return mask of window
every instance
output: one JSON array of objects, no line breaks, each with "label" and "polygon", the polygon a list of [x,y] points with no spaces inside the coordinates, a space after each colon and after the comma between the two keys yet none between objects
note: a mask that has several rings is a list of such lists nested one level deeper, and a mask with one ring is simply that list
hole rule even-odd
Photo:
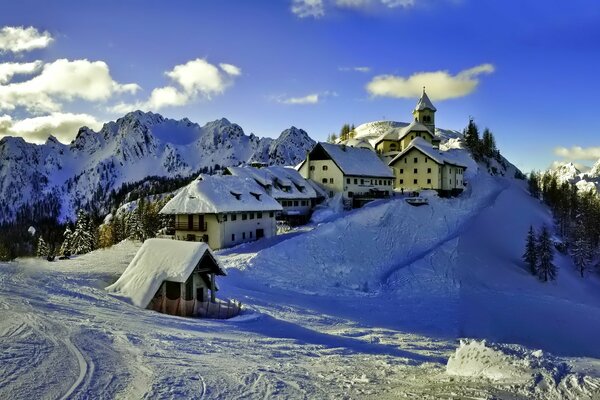
[{"label": "window", "polygon": [[401,185],[404,183],[403,179],[400,179],[399,182]]},{"label": "window", "polygon": [[428,157],[425,157],[425,163],[429,162],[428,161]]},{"label": "window", "polygon": [[400,174],[403,174],[404,172],[404,170],[402,169],[400,169]]},{"label": "window", "polygon": [[241,216],[242,216],[242,220],[246,220],[247,218],[247,214],[246,213],[242,213]]},{"label": "window", "polygon": [[249,219],[254,219],[254,213],[249,213]]},{"label": "window", "polygon": [[227,220],[227,214],[223,214],[223,222],[226,222]]},{"label": "window", "polygon": [[326,184],[328,182],[327,178],[323,178],[322,181],[322,183]]},{"label": "window", "polygon": [[300,204],[299,203],[296,199],[294,202],[294,207],[296,207]]},{"label": "window", "polygon": [[310,171],[314,171],[315,170],[315,166],[313,165],[312,164],[309,168]]},{"label": "window", "polygon": [[301,203],[302,206],[306,206],[307,204],[306,205],[306,200],[302,200]]},{"label": "window", "polygon": [[334,192],[332,191],[329,192],[329,197],[333,197],[334,196]]},{"label": "window", "polygon": [[270,218],[273,218],[274,216],[274,212],[270,212],[269,215]]},{"label": "window", "polygon": [[427,179],[427,184],[431,184],[431,179]]},{"label": "window", "polygon": [[427,173],[431,173],[431,168],[428,168],[427,171]]},{"label": "window", "polygon": [[418,184],[418,180],[416,179],[414,179],[413,183],[416,184]]},{"label": "window", "polygon": [[361,179],[360,182],[361,185],[365,184],[364,183],[364,179]]},{"label": "window", "polygon": [[242,234],[242,239],[245,239],[246,238],[246,234],[244,231]]},{"label": "window", "polygon": [[231,214],[231,221],[236,221],[237,217],[237,215],[235,214]]},{"label": "window", "polygon": [[257,212],[257,216],[256,214],[257,219],[261,219],[262,217],[262,212]]},{"label": "window", "polygon": [[328,166],[327,165],[323,165],[322,168],[323,171],[327,171],[328,170]]},{"label": "window", "polygon": [[334,179],[332,178],[330,178],[329,181],[332,185],[334,183]]},{"label": "window", "polygon": [[358,179],[356,178],[354,178],[354,184],[358,184]]},{"label": "window", "polygon": [[351,182],[350,178],[347,178],[346,181],[347,184],[350,184]]},{"label": "window", "polygon": [[407,158],[405,158],[405,165],[407,162]]},{"label": "window", "polygon": [[396,145],[397,144],[394,143],[390,144],[390,149],[391,151],[395,151],[396,149]]},{"label": "window", "polygon": [[416,156],[414,159],[414,163],[418,163],[418,159]]},{"label": "window", "polygon": [[187,300],[193,300],[193,294],[194,296],[193,289],[193,276],[190,276],[186,282],[185,283],[185,294],[184,299]]},{"label": "window", "polygon": [[418,169],[416,168],[413,170],[414,174],[417,174],[418,173]]},{"label": "window", "polygon": [[252,238],[253,238],[253,233],[251,230],[249,233],[249,237]]},{"label": "window", "polygon": [[166,297],[171,300],[174,300],[178,299],[181,295],[181,285],[179,282],[165,281],[166,291]]}]

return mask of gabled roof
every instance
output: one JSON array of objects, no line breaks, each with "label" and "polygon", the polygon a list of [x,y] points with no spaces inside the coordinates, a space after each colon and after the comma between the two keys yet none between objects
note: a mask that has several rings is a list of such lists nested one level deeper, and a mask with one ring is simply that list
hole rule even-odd
[{"label": "gabled roof", "polygon": [[127,268],[118,280],[112,285],[106,288],[110,292],[130,299],[133,304],[139,307],[147,307],[164,280],[184,283],[205,256],[209,258],[208,263],[215,267],[213,272],[219,275],[226,275],[224,268],[216,258],[206,243],[181,241],[168,239],[149,239],[144,242]]},{"label": "gabled roof", "polygon": [[434,138],[434,134],[430,131],[428,127],[421,123],[417,121],[412,121],[408,126],[401,128],[393,128],[389,130],[377,138],[375,145],[385,140],[397,141],[401,140],[412,132],[424,132],[429,133]]},{"label": "gabled roof", "polygon": [[424,88],[422,95],[417,104],[415,108],[415,111],[421,111],[427,109],[434,111],[438,111],[436,109],[427,95]]},{"label": "gabled roof", "polygon": [[430,158],[438,164],[447,164],[467,168],[467,166],[454,159],[449,153],[438,150],[440,149],[433,148],[431,144],[422,138],[418,137],[411,141],[407,147],[390,161],[388,165],[392,166],[396,162],[401,159],[413,149],[415,149],[419,151]]},{"label": "gabled roof", "polygon": [[276,199],[312,199],[317,198],[317,194],[313,188],[309,185],[307,180],[302,177],[298,171],[293,168],[278,166],[263,167],[265,168],[243,167],[228,167],[227,169],[232,175],[240,177],[245,177],[256,180],[270,196]]},{"label": "gabled roof", "polygon": [[233,176],[201,175],[184,188],[172,199],[166,204],[160,212],[162,214],[207,214],[231,212],[266,211],[277,211],[282,210],[281,205],[273,198],[266,193],[264,189],[252,178]]},{"label": "gabled roof", "polygon": [[309,158],[321,151],[325,152],[329,157],[338,167],[342,171],[344,175],[357,176],[393,178],[393,174],[389,168],[383,163],[374,151],[364,148],[333,144],[329,143],[319,142],[309,154]]}]

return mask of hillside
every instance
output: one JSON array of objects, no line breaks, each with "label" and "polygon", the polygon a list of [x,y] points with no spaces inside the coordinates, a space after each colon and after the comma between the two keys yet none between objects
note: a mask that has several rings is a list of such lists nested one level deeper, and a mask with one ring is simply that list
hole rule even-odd
[{"label": "hillside", "polygon": [[[441,199],[429,192],[430,206],[415,208],[398,199],[378,201],[360,209],[331,215],[325,222],[216,253],[229,273],[219,281],[221,298],[234,298],[243,302],[247,312],[229,321],[184,319],[142,310],[107,293],[103,288],[116,281],[140,245],[129,241],[70,260],[50,263],[36,259],[23,259],[0,267],[1,338],[9,358],[0,382],[11,396],[24,397],[40,391],[53,395],[82,397],[101,389],[110,397],[160,397],[379,398],[446,398],[595,399],[600,389],[600,369],[597,336],[600,326],[600,283],[597,278],[578,279],[569,259],[557,253],[559,279],[545,284],[529,274],[520,260],[527,227],[552,223],[547,207],[528,195],[523,181],[516,180],[510,164],[503,175],[489,175],[487,168],[473,163],[458,141],[445,144],[468,165],[468,190],[456,199]],[[460,342],[458,338],[483,339],[494,342]],[[48,383],[33,377],[51,375],[56,379]]]},{"label": "hillside", "polygon": [[256,161],[271,164],[295,165],[303,159],[306,153],[315,143],[305,131],[294,127],[284,130],[278,139],[260,138],[252,134],[246,135],[240,126],[223,118],[201,126],[186,119],[176,120],[165,118],[158,114],[135,111],[113,122],[106,123],[98,133],[83,126],[69,145],[64,145],[51,136],[44,145],[35,145],[15,137],[6,137],[0,140],[0,222],[12,221],[22,208],[35,209],[37,216],[58,216],[62,219],[72,219],[77,208],[93,205],[106,213],[106,195],[127,183],[138,182],[149,176],[170,177],[184,177],[202,170],[210,171],[221,167]]}]

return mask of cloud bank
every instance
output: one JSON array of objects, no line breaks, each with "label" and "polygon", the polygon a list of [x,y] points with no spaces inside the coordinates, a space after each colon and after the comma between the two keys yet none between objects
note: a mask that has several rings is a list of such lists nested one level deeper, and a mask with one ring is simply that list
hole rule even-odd
[{"label": "cloud bank", "polygon": [[7,26],[0,29],[0,54],[9,52],[16,53],[20,53],[34,50],[44,48],[50,45],[54,39],[52,37],[48,31],[41,32],[33,27],[13,27]]},{"label": "cloud bank", "polygon": [[555,155],[562,157],[569,161],[581,160],[582,161],[596,161],[600,159],[600,147],[588,147],[574,146],[570,148],[564,147],[558,147],[554,149]]},{"label": "cloud bank", "polygon": [[101,128],[102,124],[94,117],[88,114],[83,114],[63,113],[58,112],[48,115],[37,117],[27,118],[20,120],[13,120],[10,115],[0,115],[0,138],[4,136],[19,136],[30,142],[37,143],[42,143],[51,135],[55,136],[58,140],[64,143],[70,142],[80,127],[87,126],[92,129],[97,130]]}]

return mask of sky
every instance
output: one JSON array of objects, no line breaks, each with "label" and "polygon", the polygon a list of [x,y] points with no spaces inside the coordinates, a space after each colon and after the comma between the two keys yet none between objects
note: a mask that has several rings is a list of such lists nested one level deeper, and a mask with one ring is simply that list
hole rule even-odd
[{"label": "sky", "polygon": [[490,127],[503,154],[524,171],[546,168],[556,161],[572,161],[583,168],[600,158],[600,120],[597,109],[600,86],[600,2],[585,0],[560,1],[518,0],[273,0],[168,1],[130,0],[91,2],[22,0],[4,4],[0,19],[0,136],[21,136],[32,142],[43,142],[51,133],[65,143],[73,139],[82,124],[96,129],[136,108],[174,118],[186,117],[201,124],[223,117],[242,126],[247,133],[273,137],[292,125],[306,130],[315,140],[324,140],[330,133],[338,132],[344,123],[359,124],[380,119],[407,121],[424,85],[437,108],[436,125],[442,128],[462,130],[472,116],[481,128]]}]

